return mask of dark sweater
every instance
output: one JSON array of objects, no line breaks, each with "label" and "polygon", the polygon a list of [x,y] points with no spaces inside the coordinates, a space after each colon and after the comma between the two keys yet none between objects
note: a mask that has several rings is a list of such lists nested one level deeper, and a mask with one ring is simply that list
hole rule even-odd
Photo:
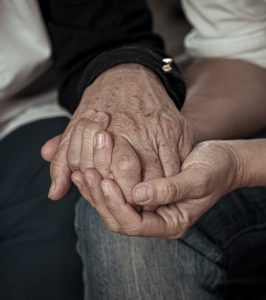
[{"label": "dark sweater", "polygon": [[175,104],[180,108],[185,98],[185,84],[181,77],[177,66],[173,64],[173,71],[168,73],[162,71],[163,64],[162,59],[169,56],[164,53],[164,46],[160,37],[152,32],[152,25],[151,16],[145,0],[39,0],[42,13],[50,35],[53,52],[53,58],[59,91],[59,102],[72,113],[78,105],[84,89],[101,73],[113,66],[124,63],[137,63],[147,67],[157,74],[162,81]]}]

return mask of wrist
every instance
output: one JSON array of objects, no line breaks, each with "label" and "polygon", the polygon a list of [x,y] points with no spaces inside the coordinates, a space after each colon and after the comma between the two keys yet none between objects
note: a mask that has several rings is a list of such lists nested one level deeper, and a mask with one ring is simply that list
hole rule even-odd
[{"label": "wrist", "polygon": [[111,69],[116,66],[133,64],[143,66],[148,69],[158,77],[168,93],[179,109],[182,105],[185,97],[186,89],[185,84],[176,65],[172,62],[170,71],[165,72],[163,67],[165,66],[165,57],[163,54],[155,52],[151,49],[144,47],[123,47],[110,50],[103,52],[93,59],[83,72],[78,88],[80,99],[83,94],[85,89],[95,81],[102,73]]},{"label": "wrist", "polygon": [[231,190],[238,189],[236,188],[246,187],[250,186],[251,180],[252,182],[251,176],[251,172],[250,158],[246,150],[247,150],[247,142],[243,140],[236,140],[234,141],[221,141],[221,143],[225,145],[233,158],[234,162],[235,162],[233,166],[233,178]]},{"label": "wrist", "polygon": [[157,75],[151,70],[139,64],[121,64],[111,68],[100,74],[92,84],[85,89],[80,105],[89,109],[101,110],[112,115],[115,113],[116,115],[126,113],[124,114],[134,115],[135,117],[151,115],[157,112],[163,111],[167,108],[172,111],[180,114],[173,101],[169,96],[163,84]]},{"label": "wrist", "polygon": [[199,143],[202,142],[209,140],[208,135],[206,130],[202,124],[192,117],[191,117],[187,115],[181,110],[181,113],[186,121],[189,131],[190,132],[193,145],[194,146]]},{"label": "wrist", "polygon": [[[151,81],[156,81],[156,84],[163,87],[163,86],[157,75],[151,70],[142,65],[138,64],[129,63],[127,64],[120,64],[113,67],[105,71],[96,78],[95,82],[104,82],[105,84],[111,81],[112,82],[116,81],[115,82],[119,81],[123,84],[123,81],[131,81],[132,85],[138,82],[142,82],[147,83]],[[143,77],[143,76],[145,76],[145,81]]]}]

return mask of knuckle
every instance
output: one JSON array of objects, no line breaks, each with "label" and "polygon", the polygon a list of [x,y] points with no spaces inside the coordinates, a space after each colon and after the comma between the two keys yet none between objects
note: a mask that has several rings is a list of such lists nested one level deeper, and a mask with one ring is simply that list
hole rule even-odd
[{"label": "knuckle", "polygon": [[93,161],[89,160],[85,160],[87,161],[80,161],[79,165],[79,169],[84,173],[86,169],[91,168],[95,167],[94,166],[94,165]]},{"label": "knuckle", "polygon": [[90,121],[90,123],[85,125],[84,129],[83,130],[83,134],[86,134],[84,135],[89,136],[96,133],[97,132],[103,129],[104,129],[102,125],[101,124],[101,123],[93,121]]},{"label": "knuckle", "polygon": [[166,184],[163,185],[162,191],[160,197],[161,199],[165,199],[166,202],[171,201],[179,200],[178,199],[178,193],[177,188],[174,182],[170,181],[166,181]]},{"label": "knuckle", "polygon": [[72,161],[68,161],[68,163],[69,167],[73,170],[79,170],[80,168],[80,166],[79,161],[75,160],[70,160]]},{"label": "knuckle", "polygon": [[70,168],[74,170],[78,170],[80,167],[80,163],[79,156],[67,155],[67,163]]},{"label": "knuckle", "polygon": [[97,112],[95,117],[94,120],[98,122],[103,122],[107,121],[109,117],[108,114],[107,114],[104,112]]},{"label": "knuckle", "polygon": [[182,234],[184,232],[191,226],[192,220],[192,219],[189,213],[185,212],[182,212],[182,210],[178,219],[179,222],[178,223],[179,233],[177,234]]},{"label": "knuckle", "polygon": [[[101,179],[98,175],[98,174],[95,170],[91,168],[86,168],[83,173],[84,175],[86,180],[93,189],[94,186],[98,186],[100,183]],[[97,198],[95,194],[94,198],[96,201],[94,202],[99,202],[98,196]]]},{"label": "knuckle", "polygon": [[176,209],[171,209],[169,206],[167,209],[167,216],[165,219],[166,228],[168,228],[169,234],[172,235],[178,235],[180,234],[190,227],[192,223],[192,219],[191,215],[188,211],[183,209],[176,206]]},{"label": "knuckle", "polygon": [[116,233],[120,233],[121,231],[121,229],[119,225],[114,223],[109,224],[110,223],[106,224],[106,225],[109,231],[110,230],[112,232]]},{"label": "knuckle", "polygon": [[67,152],[66,160],[69,167],[74,170],[78,170],[80,167],[80,159],[79,155],[73,155],[73,153]]},{"label": "knuckle", "polygon": [[89,120],[85,118],[80,118],[77,123],[75,127],[75,129],[79,129],[82,130],[85,125],[89,122]]},{"label": "knuckle", "polygon": [[126,235],[133,236],[138,236],[140,235],[140,231],[137,227],[133,226],[125,226],[123,227],[123,231]]},{"label": "knuckle", "polygon": [[118,167],[120,171],[134,171],[139,170],[140,166],[139,163],[136,158],[126,154],[123,154],[119,159]]}]

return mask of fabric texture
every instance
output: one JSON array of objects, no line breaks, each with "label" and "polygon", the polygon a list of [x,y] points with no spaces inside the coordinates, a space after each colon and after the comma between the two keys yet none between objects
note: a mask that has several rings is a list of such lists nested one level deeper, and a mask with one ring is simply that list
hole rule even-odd
[{"label": "fabric texture", "polygon": [[74,231],[74,207],[79,195],[76,189],[72,189],[62,201],[54,202],[47,198],[50,183],[49,164],[42,159],[40,155],[41,146],[48,139],[62,132],[68,123],[68,118],[53,118],[28,124],[14,131],[0,142],[0,163],[1,167],[0,184],[0,299],[7,300],[48,300],[83,300],[82,272],[80,259],[76,251],[76,235]]},{"label": "fabric texture", "polygon": [[0,37],[1,41],[0,62],[0,139],[21,126],[32,121],[48,117],[63,116],[67,116],[67,112],[56,103],[58,98],[56,87],[51,70],[52,61],[51,56],[52,52],[49,37],[47,33],[37,1],[33,0],[22,1],[18,0],[11,0],[9,1],[0,1]]},{"label": "fabric texture", "polygon": [[76,228],[79,237],[78,244],[78,249],[83,261],[85,289],[85,300],[113,300],[117,299],[130,300],[160,300],[164,299],[175,300],[211,300],[222,299],[218,292],[218,286],[224,281],[224,271],[215,261],[205,255],[204,251],[211,252],[213,245],[209,240],[199,234],[194,237],[197,241],[197,245],[203,252],[196,248],[195,249],[183,241],[177,241],[152,238],[129,237],[110,232],[106,227],[94,209],[81,199],[77,205],[76,220]]},{"label": "fabric texture", "polygon": [[129,237],[109,232],[95,210],[83,199],[78,202],[76,210],[76,228],[78,235],[78,249],[83,261],[84,271],[83,276],[86,283],[85,292],[85,300],[93,299],[98,300],[112,299],[139,300],[162,299],[177,300],[218,300],[222,299],[231,300],[262,300],[266,299],[265,287],[266,283],[266,259],[265,255],[266,243],[266,188],[255,188],[251,189],[243,189],[233,192],[222,199],[208,212],[179,240],[169,240],[150,238]]},{"label": "fabric texture", "polygon": [[166,74],[162,69],[165,64],[163,61],[164,57],[160,54],[152,51],[147,48],[129,47],[122,47],[104,52],[100,55],[95,58],[89,65],[84,72],[81,78],[78,88],[80,99],[87,86],[91,84],[98,75],[112,67],[121,64],[129,63],[140,64],[146,67],[151,70],[160,78],[166,89],[170,97],[174,102],[176,106],[180,109],[185,99],[186,93],[186,88],[185,83],[182,78],[178,68],[174,62],[170,64],[172,71]]},{"label": "fabric texture", "polygon": [[[159,36],[152,32],[152,20],[145,0],[125,1],[121,0],[107,1],[109,0],[75,1],[67,1],[39,0],[43,16],[50,34],[53,51],[53,58],[59,90],[59,99],[62,106],[66,107],[69,111],[73,112],[76,108],[80,100],[80,95],[78,92],[77,87],[82,76],[85,81],[90,82],[102,71],[101,64],[111,66],[120,63],[133,63],[137,61],[141,64],[147,65],[147,56],[151,55],[149,66],[150,69],[158,73],[158,66],[161,62],[161,59],[169,56],[164,51],[163,43]],[[113,52],[109,50],[119,49],[125,47],[132,47],[137,49],[131,57],[125,55],[125,51],[122,49],[117,52],[120,61],[114,59]],[[171,88],[170,94],[173,95],[172,90],[177,95],[179,86],[184,84],[180,76],[176,76],[177,83],[175,87],[170,83],[164,86]],[[184,91],[182,88],[181,94],[176,97],[179,101],[183,101]],[[151,58],[154,57],[158,57],[158,62]],[[164,83],[168,80],[168,76],[165,76]],[[84,89],[84,84],[81,84],[82,87],[81,94]],[[91,73],[85,72],[86,69],[91,71]],[[165,73],[161,72],[160,79]],[[94,66],[90,68],[90,63]],[[142,56],[145,51],[146,55]]]},{"label": "fabric texture", "polygon": [[240,59],[257,65],[262,67],[266,67],[266,0],[215,0],[211,1],[205,0],[200,1],[196,0],[181,0],[186,15],[193,28],[185,39],[185,43],[186,49],[189,55],[195,58],[219,58]]}]

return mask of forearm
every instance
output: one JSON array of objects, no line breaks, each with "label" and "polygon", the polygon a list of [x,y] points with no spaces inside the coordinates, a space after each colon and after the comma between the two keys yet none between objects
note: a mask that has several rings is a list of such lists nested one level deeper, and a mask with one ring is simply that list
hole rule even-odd
[{"label": "forearm", "polygon": [[266,107],[265,103],[266,97],[266,90],[265,86],[266,78],[266,70],[257,66],[242,61],[223,59],[208,59],[194,64],[186,71],[185,76],[188,86],[187,98],[183,107],[182,111],[185,117],[192,126],[195,138],[195,143],[206,140],[215,139],[226,139],[247,137],[266,127]]},{"label": "forearm", "polygon": [[256,139],[252,140],[240,140],[219,142],[229,147],[236,158],[238,167],[236,168],[235,181],[235,188],[243,187],[266,186],[266,139]]}]

